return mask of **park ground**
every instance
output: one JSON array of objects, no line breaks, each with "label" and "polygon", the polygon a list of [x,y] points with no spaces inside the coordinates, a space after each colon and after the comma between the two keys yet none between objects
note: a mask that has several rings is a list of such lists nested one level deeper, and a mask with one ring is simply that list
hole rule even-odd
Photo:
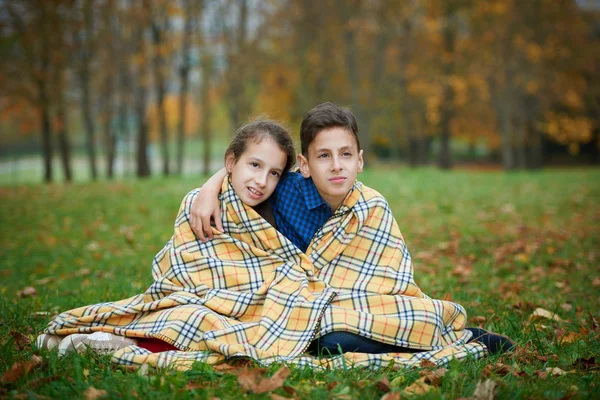
[{"label": "park ground", "polygon": [[292,368],[289,377],[285,366],[275,365],[264,370],[253,364],[218,366],[197,365],[188,372],[141,369],[134,371],[110,364],[110,358],[90,353],[59,358],[53,352],[38,351],[31,342],[57,312],[83,305],[125,298],[144,291],[151,284],[150,261],[169,238],[180,201],[189,190],[202,184],[205,178],[194,177],[69,184],[3,186],[0,193],[0,398],[262,398],[266,399],[375,398],[397,399],[415,395],[425,398],[600,398],[600,343],[600,169],[556,169],[533,172],[411,170],[389,166],[365,170],[360,179],[386,196],[412,254],[417,283],[428,296],[456,301],[466,307],[470,324],[509,335],[519,344],[516,352],[476,361],[452,362],[442,368],[426,365],[419,369],[403,369],[392,365],[376,371],[351,368],[326,371]]}]

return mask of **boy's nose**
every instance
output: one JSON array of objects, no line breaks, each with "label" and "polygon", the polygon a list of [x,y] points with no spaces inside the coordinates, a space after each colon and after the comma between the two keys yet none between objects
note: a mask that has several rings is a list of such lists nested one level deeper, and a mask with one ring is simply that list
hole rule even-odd
[{"label": "boy's nose", "polygon": [[337,157],[333,157],[332,160],[331,170],[334,171],[339,171],[341,168],[342,167],[340,161],[339,163],[339,159]]}]

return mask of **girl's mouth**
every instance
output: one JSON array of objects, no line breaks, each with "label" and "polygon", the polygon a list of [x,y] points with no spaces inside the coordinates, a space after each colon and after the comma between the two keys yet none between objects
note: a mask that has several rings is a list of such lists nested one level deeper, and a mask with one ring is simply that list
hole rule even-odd
[{"label": "girl's mouth", "polygon": [[249,193],[252,198],[257,199],[261,198],[263,193],[251,187],[247,187]]}]

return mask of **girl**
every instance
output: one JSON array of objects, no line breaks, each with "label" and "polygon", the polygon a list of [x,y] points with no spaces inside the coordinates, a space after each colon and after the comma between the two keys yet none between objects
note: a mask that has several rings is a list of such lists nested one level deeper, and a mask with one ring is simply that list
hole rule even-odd
[{"label": "girl", "polygon": [[[276,122],[265,119],[258,119],[240,128],[236,133],[225,153],[225,166],[229,176],[229,183],[241,201],[245,204],[253,208],[274,227],[274,219],[267,200],[273,192],[281,176],[291,168],[295,161],[295,152],[292,140],[287,130]],[[84,350],[87,346],[98,352],[110,353],[133,344],[154,351],[162,351],[176,348],[158,339],[136,339],[105,332],[93,332],[95,333],[75,334],[64,336],[49,334],[42,334],[37,339],[38,348],[52,349],[58,347],[60,355],[72,350]]]}]

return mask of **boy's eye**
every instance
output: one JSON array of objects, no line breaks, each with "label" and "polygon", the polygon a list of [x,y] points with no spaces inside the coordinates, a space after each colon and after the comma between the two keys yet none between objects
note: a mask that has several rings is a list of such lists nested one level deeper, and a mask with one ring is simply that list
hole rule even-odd
[{"label": "boy's eye", "polygon": [[257,167],[260,165],[256,162],[251,162],[250,164],[251,166],[256,168]]},{"label": "boy's eye", "polygon": [[323,153],[319,155],[318,154],[318,158],[327,158],[328,156],[328,154],[327,153]]},{"label": "boy's eye", "polygon": [[345,152],[344,151],[343,156],[347,157],[351,157],[352,155],[353,154],[349,152]]}]

